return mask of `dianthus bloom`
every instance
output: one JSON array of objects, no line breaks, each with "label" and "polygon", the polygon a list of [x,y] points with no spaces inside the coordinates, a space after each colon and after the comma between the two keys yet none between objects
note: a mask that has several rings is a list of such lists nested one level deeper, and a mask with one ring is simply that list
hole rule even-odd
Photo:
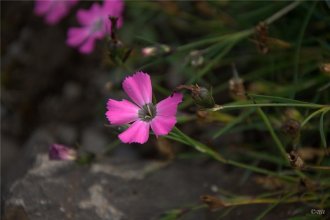
[{"label": "dianthus bloom", "polygon": [[40,16],[44,16],[45,18],[46,23],[52,25],[56,24],[64,17],[68,14],[70,10],[78,1],[79,0],[35,0],[35,4],[34,11],[36,15]]},{"label": "dianthus bloom", "polygon": [[138,72],[131,76],[127,77],[124,81],[122,85],[125,92],[131,99],[134,103],[127,100],[117,101],[112,99],[108,99],[106,116],[111,124],[118,125],[130,124],[129,128],[120,134],[119,135],[120,140],[125,143],[134,143],[132,142],[143,144],[149,139],[149,128],[151,127],[156,136],[161,135],[167,135],[173,128],[176,122],[177,105],[182,101],[183,96],[179,93],[175,93],[155,105],[152,102],[152,88],[150,76],[147,74],[142,72]]},{"label": "dianthus bloom", "polygon": [[87,54],[92,52],[94,48],[95,42],[98,39],[102,39],[105,35],[111,31],[111,23],[109,20],[109,16],[118,17],[117,27],[121,27],[123,22],[122,15],[124,4],[123,0],[105,0],[102,6],[98,3],[94,3],[89,10],[82,9],[77,12],[77,19],[81,26],[82,27],[73,27],[68,30],[67,44],[72,47],[79,47],[79,51],[82,53]]}]

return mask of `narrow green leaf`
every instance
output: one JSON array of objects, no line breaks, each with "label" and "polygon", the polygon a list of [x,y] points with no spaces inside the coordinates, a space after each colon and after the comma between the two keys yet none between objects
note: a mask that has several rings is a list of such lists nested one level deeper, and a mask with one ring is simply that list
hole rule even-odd
[{"label": "narrow green leaf", "polygon": [[222,52],[217,55],[214,59],[210,61],[208,65],[207,65],[193,77],[189,80],[188,84],[194,83],[195,81],[199,79],[204,75],[210,71],[215,65],[219,64],[219,62],[232,48],[236,45],[237,41],[232,41],[227,43],[229,44],[225,46]]},{"label": "narrow green leaf", "polygon": [[261,108],[257,108],[257,111],[264,122],[270,133],[278,149],[282,155],[287,161],[287,154],[283,145],[276,134],[268,118]]},{"label": "narrow green leaf", "polygon": [[316,111],[315,111],[311,114],[301,123],[301,127],[302,127],[310,120],[317,115],[324,111],[324,109],[320,109]]},{"label": "narrow green leaf", "polygon": [[[254,98],[255,99],[264,99],[272,101],[274,101],[282,103],[295,103],[308,104],[308,102],[305,102],[297,100],[286,98],[275,96],[262,95],[252,94],[247,94],[250,96]],[[315,103],[311,103],[309,104],[313,104]]]},{"label": "narrow green leaf", "polygon": [[327,146],[326,137],[324,129],[324,115],[325,115],[327,111],[323,111],[320,117],[320,121],[319,126],[320,126],[319,131],[320,129],[320,133],[322,145],[327,151]]},{"label": "narrow green leaf", "polygon": [[254,112],[256,110],[253,108],[249,110],[244,112],[238,117],[231,122],[229,123],[213,135],[213,139],[214,139],[222,135],[239,123],[241,122]]}]

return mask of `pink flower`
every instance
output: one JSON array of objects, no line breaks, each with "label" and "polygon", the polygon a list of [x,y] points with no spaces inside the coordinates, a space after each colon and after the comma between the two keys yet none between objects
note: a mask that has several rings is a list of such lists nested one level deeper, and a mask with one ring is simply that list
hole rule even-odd
[{"label": "pink flower", "polygon": [[45,21],[50,25],[52,25],[56,24],[64,17],[68,14],[70,10],[78,1],[79,0],[35,0],[35,6],[34,11],[36,15],[45,17]]},{"label": "pink flower", "polygon": [[110,123],[114,125],[119,125],[130,124],[129,128],[120,134],[119,135],[120,140],[125,143],[134,143],[132,142],[143,144],[149,139],[149,128],[151,127],[156,136],[161,135],[167,135],[173,128],[176,122],[177,105],[182,101],[182,94],[178,93],[173,93],[172,95],[155,105],[152,102],[152,88],[150,76],[147,74],[142,72],[138,72],[131,76],[127,77],[124,81],[122,85],[125,92],[132,100],[134,103],[127,100],[117,101],[112,99],[108,99],[106,116]]},{"label": "pink flower", "polygon": [[111,24],[109,20],[109,16],[119,17],[118,18],[117,28],[121,27],[123,22],[122,15],[124,4],[123,0],[105,0],[102,6],[97,3],[94,3],[89,10],[82,9],[77,12],[77,19],[81,26],[82,27],[73,27],[68,30],[67,44],[72,47],[79,47],[79,52],[86,54],[93,52],[95,42],[97,39],[101,39],[107,34],[105,33],[110,33],[111,28]]},{"label": "pink flower", "polygon": [[57,144],[52,144],[49,148],[49,159],[52,160],[73,160],[77,159],[77,152],[73,149],[67,147],[63,145]]}]

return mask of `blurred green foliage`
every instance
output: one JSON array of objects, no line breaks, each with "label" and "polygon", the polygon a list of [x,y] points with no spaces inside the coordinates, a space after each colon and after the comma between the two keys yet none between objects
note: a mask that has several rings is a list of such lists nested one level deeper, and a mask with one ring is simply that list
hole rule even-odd
[{"label": "blurred green foliage", "polygon": [[[134,50],[122,68],[127,72],[131,70],[142,70],[151,74],[154,82],[153,86],[158,94],[168,95],[180,84],[191,85],[196,84],[213,89],[213,98],[220,108],[200,113],[188,92],[181,107],[178,127],[200,123],[210,128],[198,137],[191,138],[176,127],[168,138],[193,147],[200,152],[210,156],[223,163],[241,167],[253,172],[276,177],[297,184],[291,190],[282,192],[283,200],[280,199],[261,213],[258,219],[265,217],[277,204],[284,203],[292,197],[305,192],[314,196],[316,207],[329,207],[327,200],[330,194],[329,189],[330,180],[329,175],[330,158],[328,152],[330,119],[325,113],[329,112],[330,96],[330,74],[329,70],[330,56],[330,9],[325,1],[203,1],[127,1],[125,28],[119,31],[120,40]],[[224,136],[238,133],[249,136],[253,132],[253,137],[243,141],[237,149],[231,149],[227,146],[218,146],[218,140]],[[297,167],[287,154],[291,151],[297,151],[299,156],[309,149],[316,150],[310,158],[301,156],[307,167]],[[300,126],[296,127],[298,134],[294,138],[283,131],[283,125],[289,120],[295,120]],[[236,66],[242,84],[232,88],[229,83],[233,78],[232,63]],[[180,209],[170,211],[161,219],[179,219]],[[145,47],[155,47],[157,52],[151,56],[142,56],[141,50]],[[318,184],[317,189],[305,186],[302,191],[299,185],[302,180]],[[234,95],[233,88],[240,88],[242,94]],[[181,158],[194,157],[194,154],[183,153]],[[165,46],[169,48],[166,52],[158,49]],[[210,146],[203,144],[200,137],[207,141]],[[307,206],[297,213],[306,213]],[[236,159],[230,161],[227,157]]]}]

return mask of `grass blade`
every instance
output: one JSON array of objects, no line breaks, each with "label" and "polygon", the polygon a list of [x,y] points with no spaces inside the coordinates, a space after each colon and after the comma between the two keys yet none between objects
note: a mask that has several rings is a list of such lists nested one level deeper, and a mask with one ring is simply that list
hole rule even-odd
[{"label": "grass blade", "polygon": [[327,111],[326,111],[322,112],[322,113],[320,117],[320,122],[319,124],[320,128],[319,126],[321,141],[322,145],[325,149],[325,150],[328,155],[327,146],[326,137],[324,129],[324,115],[325,115]]},{"label": "grass blade", "polygon": [[250,115],[255,111],[255,109],[251,109],[249,110],[244,112],[238,117],[231,122],[229,123],[213,135],[213,139],[214,139],[222,135],[232,128],[237,124],[244,120],[246,118]]}]

